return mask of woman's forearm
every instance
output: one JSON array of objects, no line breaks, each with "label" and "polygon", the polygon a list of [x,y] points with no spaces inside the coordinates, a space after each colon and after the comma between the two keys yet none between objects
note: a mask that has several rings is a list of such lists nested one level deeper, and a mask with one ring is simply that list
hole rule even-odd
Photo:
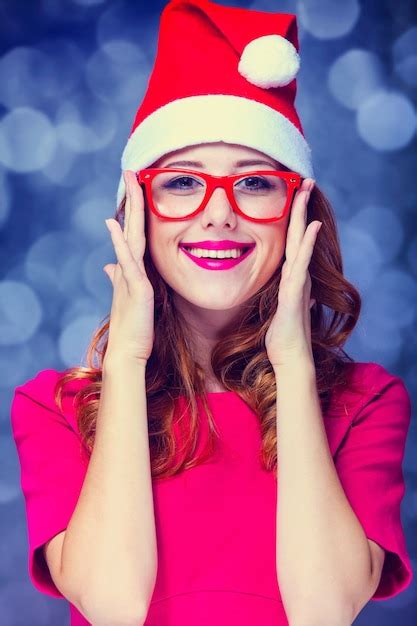
[{"label": "woman's forearm", "polygon": [[357,599],[369,588],[371,565],[370,551],[365,534],[346,497],[338,477],[328,443],[316,386],[314,363],[301,359],[275,370],[277,385],[278,491],[277,520],[277,573],[284,605],[291,624],[351,624]]},{"label": "woman's forearm", "polygon": [[102,387],[96,429],[95,443],[78,502],[67,528],[62,553],[62,574],[65,580],[73,581],[79,590],[78,597],[86,618],[95,623],[138,623],[137,618],[145,615],[155,584],[157,568],[157,549],[148,435],[145,376],[146,365],[126,357],[106,354],[103,370]]}]

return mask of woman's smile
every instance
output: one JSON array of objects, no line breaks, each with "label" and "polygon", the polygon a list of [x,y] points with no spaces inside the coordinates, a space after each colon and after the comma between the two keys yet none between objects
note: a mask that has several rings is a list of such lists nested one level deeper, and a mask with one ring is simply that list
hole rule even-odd
[{"label": "woman's smile", "polygon": [[225,270],[230,269],[243,262],[248,258],[255,248],[255,243],[251,247],[241,248],[237,249],[237,248],[227,250],[211,250],[194,248],[190,249],[182,245],[179,246],[180,250],[192,261],[201,268],[212,270]]}]

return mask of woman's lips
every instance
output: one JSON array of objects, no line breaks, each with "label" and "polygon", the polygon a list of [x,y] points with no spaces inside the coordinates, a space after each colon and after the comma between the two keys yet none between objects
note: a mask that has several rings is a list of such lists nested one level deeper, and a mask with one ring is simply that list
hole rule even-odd
[{"label": "woman's lips", "polygon": [[179,246],[184,253],[189,258],[197,265],[205,269],[214,270],[223,270],[230,269],[234,267],[244,260],[252,253],[255,248],[255,246],[252,247],[239,257],[235,258],[226,258],[222,259],[218,258],[200,257],[193,256],[190,252],[183,247]]}]

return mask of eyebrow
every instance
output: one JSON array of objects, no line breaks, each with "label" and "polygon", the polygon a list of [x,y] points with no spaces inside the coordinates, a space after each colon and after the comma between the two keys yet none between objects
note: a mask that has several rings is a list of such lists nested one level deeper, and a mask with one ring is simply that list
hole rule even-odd
[{"label": "eyebrow", "polygon": [[[275,168],[275,164],[265,160],[256,160],[251,159],[247,160],[240,160],[236,162],[234,166],[237,168],[248,166],[259,165],[268,165]],[[180,160],[182,161],[177,161],[171,162],[161,167],[183,166],[190,167],[196,167],[203,168],[205,167],[203,163],[198,161]]]}]

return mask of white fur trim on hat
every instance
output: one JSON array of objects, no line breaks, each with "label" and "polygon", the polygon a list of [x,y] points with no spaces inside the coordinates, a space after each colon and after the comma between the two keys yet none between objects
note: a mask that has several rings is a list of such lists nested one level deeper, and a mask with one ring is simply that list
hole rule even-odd
[{"label": "white fur trim on hat", "polygon": [[300,66],[300,58],[293,44],[288,40],[280,35],[275,34],[259,37],[249,42],[245,47],[241,56],[238,67],[238,72],[250,82],[260,87],[265,88],[284,86],[291,82],[295,78]]},{"label": "white fur trim on hat", "polygon": [[[291,121],[282,114],[270,107],[257,101],[234,95],[213,94],[193,96],[175,100],[157,109],[140,123],[129,138],[121,157],[121,168],[136,171],[148,167],[165,154],[184,147],[202,143],[223,142],[242,145],[263,152],[304,177],[314,177],[311,158],[311,150],[304,137]],[[118,206],[126,193],[123,175],[121,175],[117,192]]]}]

